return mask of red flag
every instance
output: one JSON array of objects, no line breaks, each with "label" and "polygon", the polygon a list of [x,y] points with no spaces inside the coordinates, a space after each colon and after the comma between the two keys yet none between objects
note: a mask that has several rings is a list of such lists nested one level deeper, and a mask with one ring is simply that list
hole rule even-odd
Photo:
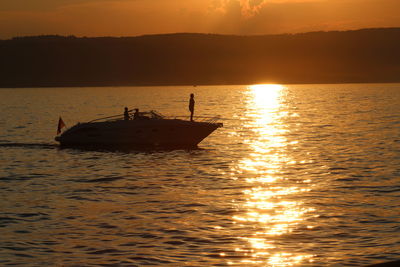
[{"label": "red flag", "polygon": [[59,120],[57,130],[57,135],[61,133],[61,129],[66,126],[61,117],[59,117]]}]

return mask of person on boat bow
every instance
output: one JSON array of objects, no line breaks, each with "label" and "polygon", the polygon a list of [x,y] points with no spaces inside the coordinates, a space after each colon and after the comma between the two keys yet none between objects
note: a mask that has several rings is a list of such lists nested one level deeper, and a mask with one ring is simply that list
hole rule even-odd
[{"label": "person on boat bow", "polygon": [[189,106],[189,110],[191,113],[190,117],[190,121],[193,121],[194,109],[195,104],[194,95],[192,92],[190,95]]}]

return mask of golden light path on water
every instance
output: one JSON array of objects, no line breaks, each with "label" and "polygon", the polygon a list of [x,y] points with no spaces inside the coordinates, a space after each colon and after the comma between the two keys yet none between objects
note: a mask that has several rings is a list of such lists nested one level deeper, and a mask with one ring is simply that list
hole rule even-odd
[{"label": "golden light path on water", "polygon": [[[297,141],[288,141],[287,137],[288,129],[283,120],[288,116],[293,116],[297,114],[288,114],[284,101],[285,87],[281,85],[271,84],[269,85],[253,85],[248,88],[249,98],[247,102],[248,119],[246,127],[254,131],[252,138],[244,141],[249,147],[252,152],[238,164],[236,172],[241,173],[246,180],[249,189],[243,191],[246,199],[241,208],[247,212],[233,217],[236,223],[248,226],[253,224],[255,232],[248,236],[241,238],[247,242],[252,250],[246,250],[247,254],[251,253],[251,259],[242,260],[242,264],[277,266],[293,266],[312,262],[312,255],[290,251],[282,251],[276,241],[281,236],[288,235],[300,224],[305,220],[305,214],[313,210],[310,208],[306,208],[300,200],[296,199],[296,195],[309,191],[309,186],[299,186],[286,180],[283,173],[283,168],[287,168],[296,163],[287,150],[287,146],[295,146]],[[241,248],[235,249],[240,253]]]}]

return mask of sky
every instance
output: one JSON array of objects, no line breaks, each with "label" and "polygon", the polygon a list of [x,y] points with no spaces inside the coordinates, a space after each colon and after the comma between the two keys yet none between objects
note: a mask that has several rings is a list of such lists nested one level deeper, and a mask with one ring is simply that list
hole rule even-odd
[{"label": "sky", "polygon": [[47,35],[53,34],[83,36],[134,36],[148,34],[156,34],[184,32],[248,35],[291,33],[315,31],[346,30],[381,27],[400,27],[400,0],[0,0],[0,39],[8,39],[16,36]]}]

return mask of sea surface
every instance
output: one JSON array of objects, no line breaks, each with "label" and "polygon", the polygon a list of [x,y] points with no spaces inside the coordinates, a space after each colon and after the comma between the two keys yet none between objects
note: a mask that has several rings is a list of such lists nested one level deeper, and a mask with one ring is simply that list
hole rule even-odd
[{"label": "sea surface", "polygon": [[[28,88],[0,89],[0,266],[309,266],[360,266],[400,259],[400,84],[339,84],[335,85],[269,85],[158,87],[50,88]],[[200,143],[198,149],[190,150],[107,151],[99,150],[60,149],[54,140],[59,115],[68,127],[100,117],[122,113],[125,106],[142,110],[156,110],[166,115],[188,115],[189,93],[195,93],[196,105],[195,116],[220,116],[224,126]]]}]

